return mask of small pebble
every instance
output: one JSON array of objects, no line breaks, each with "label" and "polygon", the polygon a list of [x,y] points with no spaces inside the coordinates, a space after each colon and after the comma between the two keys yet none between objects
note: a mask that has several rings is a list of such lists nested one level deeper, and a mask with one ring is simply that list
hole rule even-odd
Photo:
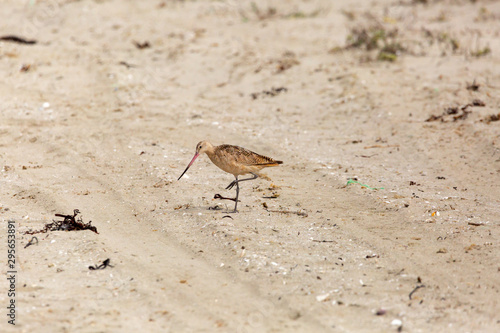
[{"label": "small pebble", "polygon": [[329,293],[325,294],[316,296],[316,300],[319,302],[321,302],[325,301],[329,298],[330,294]]},{"label": "small pebble", "polygon": [[391,325],[396,326],[400,326],[402,325],[402,321],[398,319],[394,319],[391,323]]}]

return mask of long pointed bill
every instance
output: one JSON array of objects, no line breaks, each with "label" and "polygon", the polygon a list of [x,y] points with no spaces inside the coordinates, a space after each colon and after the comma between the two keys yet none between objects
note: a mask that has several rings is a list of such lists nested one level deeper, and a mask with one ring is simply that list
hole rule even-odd
[{"label": "long pointed bill", "polygon": [[193,158],[187,167],[178,179],[179,181],[182,177],[188,170],[194,162],[199,155],[200,154],[196,153],[195,154]]}]

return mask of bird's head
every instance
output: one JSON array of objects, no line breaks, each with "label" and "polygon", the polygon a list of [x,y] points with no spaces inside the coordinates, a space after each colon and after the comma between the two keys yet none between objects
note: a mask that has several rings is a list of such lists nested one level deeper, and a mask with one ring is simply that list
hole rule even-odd
[{"label": "bird's head", "polygon": [[198,143],[196,147],[196,152],[190,163],[189,163],[187,167],[178,179],[178,180],[184,175],[200,154],[205,153],[211,150],[213,150],[213,148],[212,144],[207,141],[202,141]]},{"label": "bird's head", "polygon": [[196,149],[196,154],[201,155],[199,154],[205,153],[213,146],[207,141],[201,141],[197,144]]}]

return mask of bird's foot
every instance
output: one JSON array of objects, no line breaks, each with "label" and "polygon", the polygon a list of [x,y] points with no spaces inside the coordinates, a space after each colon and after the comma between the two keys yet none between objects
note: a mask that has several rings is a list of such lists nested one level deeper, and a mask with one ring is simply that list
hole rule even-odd
[{"label": "bird's foot", "polygon": [[226,190],[229,190],[233,188],[237,183],[236,179],[235,181],[231,182],[226,188]]},{"label": "bird's foot", "polygon": [[[236,198],[230,198],[224,197],[219,194],[215,194],[214,197],[214,199],[227,200],[236,201]],[[240,202],[240,200],[237,201]]]}]

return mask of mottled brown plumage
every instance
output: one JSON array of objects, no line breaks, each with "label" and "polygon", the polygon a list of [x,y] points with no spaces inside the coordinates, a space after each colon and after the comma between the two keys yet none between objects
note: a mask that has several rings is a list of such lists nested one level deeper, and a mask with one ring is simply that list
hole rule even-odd
[{"label": "mottled brown plumage", "polygon": [[277,165],[282,164],[282,161],[277,161],[271,158],[253,152],[242,147],[230,145],[221,145],[207,150],[206,152],[211,161],[217,166],[223,170],[236,176],[254,172],[256,173],[265,167],[277,166]]},{"label": "mottled brown plumage", "polygon": [[[225,189],[230,189],[236,184],[236,198],[230,200],[235,200],[235,208],[233,212],[237,212],[237,207],[239,191],[239,182],[243,181],[256,179],[258,177],[258,173],[262,168],[276,166],[283,163],[282,161],[278,161],[266,156],[255,153],[242,147],[224,144],[214,147],[209,141],[202,141],[197,144],[196,152],[193,158],[185,170],[178,179],[182,177],[200,154],[206,153],[212,162],[221,169],[234,175],[236,179]],[[239,175],[242,175],[250,173],[254,176],[246,179],[237,180]]]}]

